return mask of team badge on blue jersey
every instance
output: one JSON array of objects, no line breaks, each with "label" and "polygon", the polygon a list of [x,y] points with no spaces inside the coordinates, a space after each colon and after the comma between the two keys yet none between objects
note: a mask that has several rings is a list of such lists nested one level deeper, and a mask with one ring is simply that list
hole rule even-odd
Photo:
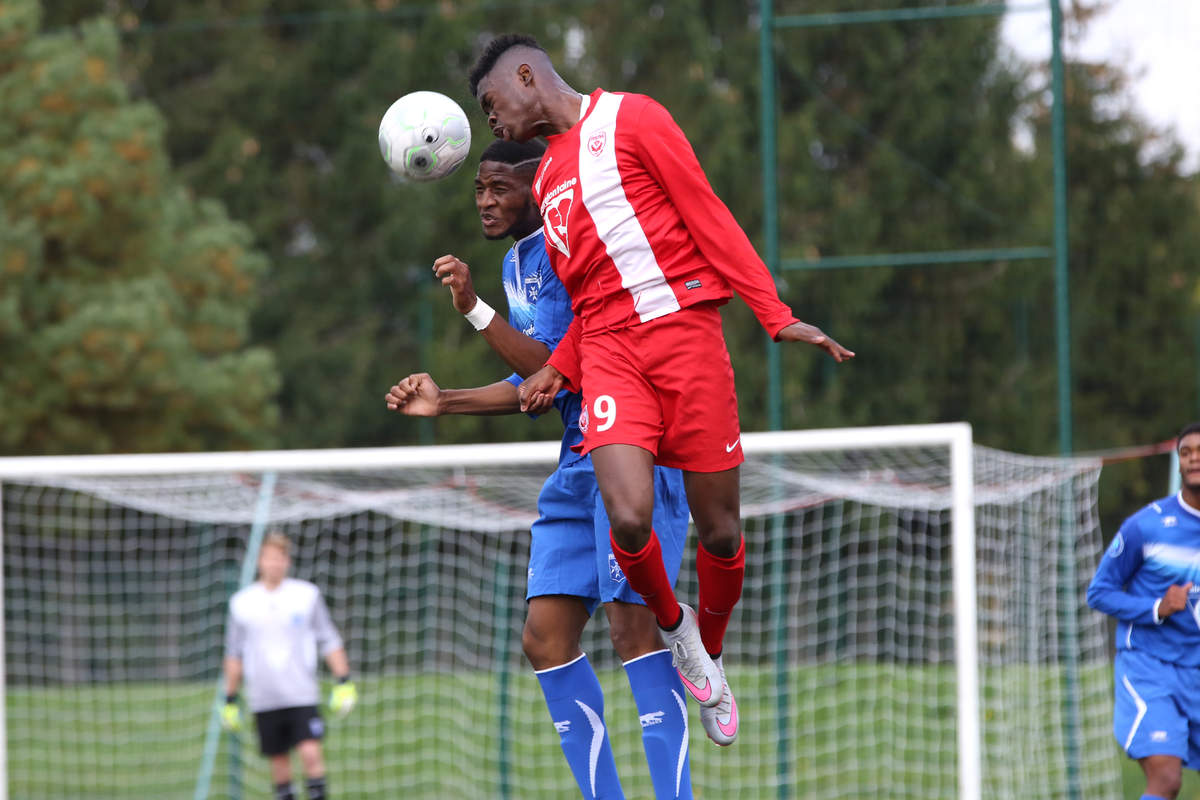
[{"label": "team badge on blue jersey", "polygon": [[1124,551],[1124,540],[1122,534],[1118,532],[1112,541],[1108,549],[1107,554],[1109,556],[1115,558],[1119,557]]},{"label": "team badge on blue jersey", "polygon": [[621,568],[613,553],[608,553],[608,562],[610,578],[614,583],[621,583],[625,581],[625,577]]}]

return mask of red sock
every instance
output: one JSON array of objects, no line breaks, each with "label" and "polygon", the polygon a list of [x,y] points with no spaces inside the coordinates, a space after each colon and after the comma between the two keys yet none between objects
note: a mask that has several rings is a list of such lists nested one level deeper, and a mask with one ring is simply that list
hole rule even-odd
[{"label": "red sock", "polygon": [[674,625],[680,618],[680,610],[664,566],[659,540],[652,529],[647,544],[636,554],[628,553],[621,549],[609,533],[613,553],[631,587],[638,592],[655,615],[660,626],[665,628]]},{"label": "red sock", "polygon": [[744,537],[740,542],[737,552],[730,558],[722,558],[712,555],[700,544],[697,549],[697,567],[699,590],[698,624],[704,647],[710,655],[721,653],[730,613],[740,598],[742,590],[744,574]]}]

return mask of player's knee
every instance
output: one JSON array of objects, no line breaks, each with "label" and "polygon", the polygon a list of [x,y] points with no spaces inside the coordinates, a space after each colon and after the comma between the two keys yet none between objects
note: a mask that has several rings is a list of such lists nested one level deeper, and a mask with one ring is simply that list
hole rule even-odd
[{"label": "player's knee", "polygon": [[648,540],[651,528],[651,515],[643,512],[631,506],[617,507],[609,511],[610,524],[614,541],[625,551],[632,552],[642,549]]},{"label": "player's knee", "polygon": [[735,555],[740,547],[742,537],[740,521],[735,518],[729,519],[720,519],[706,526],[697,525],[697,533],[700,543],[710,554],[722,558],[729,558]]},{"label": "player's knee", "polygon": [[1179,767],[1160,765],[1155,765],[1147,770],[1147,785],[1148,793],[1171,800],[1175,800],[1181,790],[1182,780],[1182,771]]},{"label": "player's knee", "polygon": [[314,740],[309,740],[301,744],[298,748],[299,755],[306,774],[310,777],[319,774],[323,774],[324,767],[321,749],[319,743]]},{"label": "player's knee", "polygon": [[527,622],[522,632],[522,650],[534,669],[546,669],[566,663],[576,655],[568,644]]},{"label": "player's knee", "polygon": [[544,644],[543,640],[531,626],[526,625],[522,632],[522,648],[523,652],[529,661],[536,667],[541,661]]},{"label": "player's knee", "polygon": [[649,613],[643,618],[628,613],[623,615],[609,614],[610,636],[614,649],[621,661],[627,661],[664,648],[653,613]]}]

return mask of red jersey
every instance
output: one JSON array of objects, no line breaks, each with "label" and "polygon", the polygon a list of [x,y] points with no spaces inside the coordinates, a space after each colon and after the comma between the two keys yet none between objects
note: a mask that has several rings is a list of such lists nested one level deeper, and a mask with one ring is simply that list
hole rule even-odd
[{"label": "red jersey", "polygon": [[726,302],[736,290],[772,337],[797,319],[779,298],[771,275],[727,207],[714,193],[686,137],[665,108],[647,96],[595,90],[579,123],[563,133],[548,137],[548,146],[534,179],[533,191],[542,213],[550,262],[571,298],[575,322],[549,362],[578,386],[577,343],[581,334],[636,325],[702,302]]}]

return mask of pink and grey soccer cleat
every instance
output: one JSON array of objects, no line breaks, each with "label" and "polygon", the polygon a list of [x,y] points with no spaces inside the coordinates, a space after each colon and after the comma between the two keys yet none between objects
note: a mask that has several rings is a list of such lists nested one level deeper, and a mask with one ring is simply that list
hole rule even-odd
[{"label": "pink and grey soccer cleat", "polygon": [[702,707],[716,706],[721,700],[724,684],[722,674],[704,648],[700,635],[695,610],[680,602],[683,617],[679,626],[673,631],[661,630],[662,636],[672,654],[672,661],[680,676],[683,685]]},{"label": "pink and grey soccer cleat", "polygon": [[725,673],[722,662],[722,657],[718,657],[714,662],[720,673],[723,692],[718,705],[710,707],[701,707],[700,714],[702,724],[709,738],[719,746],[730,746],[737,737],[739,722],[739,714],[737,704],[725,678]]}]

